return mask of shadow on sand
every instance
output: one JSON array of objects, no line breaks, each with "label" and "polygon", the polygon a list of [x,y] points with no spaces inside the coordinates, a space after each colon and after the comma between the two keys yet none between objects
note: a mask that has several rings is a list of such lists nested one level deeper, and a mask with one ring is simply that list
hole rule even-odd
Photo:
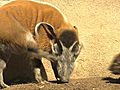
[{"label": "shadow on sand", "polygon": [[65,84],[67,82],[56,81],[58,80],[55,80],[51,81],[48,82],[52,83],[61,84]]},{"label": "shadow on sand", "polygon": [[101,80],[103,80],[107,81],[105,82],[107,83],[120,84],[120,78],[116,79],[110,77],[106,77]]}]

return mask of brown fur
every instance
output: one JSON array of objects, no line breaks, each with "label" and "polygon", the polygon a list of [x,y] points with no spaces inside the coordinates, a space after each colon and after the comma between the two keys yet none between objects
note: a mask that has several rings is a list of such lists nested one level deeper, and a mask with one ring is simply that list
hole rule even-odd
[{"label": "brown fur", "polygon": [[[0,12],[5,12],[3,13],[0,20],[5,20],[0,22],[1,27],[0,30],[4,40],[13,40],[15,42],[19,43],[20,45],[25,44],[25,41],[22,41],[25,39],[23,39],[26,32],[31,31],[29,32],[34,33],[34,29],[36,24],[40,22],[47,22],[51,24],[55,29],[58,37],[62,34],[65,29],[69,29],[73,30],[73,27],[65,22],[64,18],[60,12],[56,9],[55,8],[45,4],[39,4],[34,2],[28,1],[15,1],[0,8]],[[39,43],[40,43],[39,47],[44,50],[46,51],[50,51],[50,47],[49,40],[44,30],[41,30],[40,33],[40,38],[38,42]],[[75,32],[73,33],[77,34],[75,30],[71,32]],[[78,41],[78,39],[76,36],[74,39],[76,38]],[[7,32],[13,32],[11,33],[7,34],[9,33]],[[4,27],[3,27],[4,25],[6,26]],[[22,33],[20,34],[20,31]],[[21,37],[18,37],[19,35]],[[12,38],[11,36],[12,33]],[[8,24],[6,25],[4,24]],[[68,37],[70,37],[69,35]],[[0,38],[2,38],[1,36]],[[68,41],[67,39],[66,41]],[[3,32],[4,31],[6,32]],[[4,33],[6,34],[3,34]]]},{"label": "brown fur", "polygon": [[[49,38],[47,35],[47,34],[43,28],[42,27],[39,33],[39,38],[36,39],[36,36],[34,36],[35,32],[35,27],[37,23],[42,22],[46,22],[50,24],[55,28],[55,32],[56,34],[58,39],[59,39],[64,43],[62,44],[68,48],[76,41],[78,41],[78,34],[77,29],[65,21],[64,17],[57,9],[46,4],[39,4],[34,2],[28,1],[14,1],[14,2],[7,4],[4,6],[0,8],[0,42],[5,43],[7,42],[8,44],[13,43],[10,45],[10,49],[12,44],[13,46],[13,50],[14,52],[14,48],[25,47],[36,47],[36,45],[34,42],[35,46],[30,44],[32,43],[27,41],[26,36],[30,33],[32,34],[38,47],[43,50],[49,52],[51,51],[50,39]],[[28,52],[25,52],[24,57],[20,57],[24,55],[23,54],[14,56],[15,54],[15,53],[11,56],[10,60],[12,60],[8,66],[9,67],[8,70],[9,72],[9,69],[14,72],[14,71],[18,71],[18,72],[15,74],[19,76],[20,75],[19,71],[21,71],[21,69],[19,70],[16,68],[15,69],[14,66],[20,66],[21,68],[23,67],[24,69],[24,66],[21,67],[21,65],[19,64],[21,61],[21,59],[27,63],[28,63],[26,59],[27,58],[29,57],[30,59],[29,55],[25,54]],[[17,64],[13,63],[14,60],[15,62],[17,58]],[[10,69],[11,66],[13,66],[13,67],[14,68]],[[27,74],[24,74],[30,76],[29,75],[28,72]],[[11,73],[10,71],[11,76],[13,76]],[[15,52],[17,52],[16,50],[15,48]],[[19,52],[18,50],[18,54],[20,54]],[[14,46],[18,45],[17,46],[17,47]],[[7,74],[6,74],[4,75],[9,75]],[[24,71],[22,72],[24,73]],[[24,59],[26,60],[23,60]],[[16,70],[13,70],[14,69]]]}]

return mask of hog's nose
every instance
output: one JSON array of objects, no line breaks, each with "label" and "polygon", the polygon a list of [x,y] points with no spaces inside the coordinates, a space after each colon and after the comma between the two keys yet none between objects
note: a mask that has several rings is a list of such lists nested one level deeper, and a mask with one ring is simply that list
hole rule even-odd
[{"label": "hog's nose", "polygon": [[68,83],[70,81],[66,80],[64,80],[60,82],[64,83]]},{"label": "hog's nose", "polygon": [[69,79],[63,78],[59,81],[62,83],[68,83],[69,81]]}]

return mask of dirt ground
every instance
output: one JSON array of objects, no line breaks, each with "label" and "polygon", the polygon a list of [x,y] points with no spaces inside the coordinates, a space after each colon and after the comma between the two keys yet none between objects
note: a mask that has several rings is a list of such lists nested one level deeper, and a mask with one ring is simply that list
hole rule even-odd
[{"label": "dirt ground", "polygon": [[55,81],[47,82],[49,83],[39,84],[41,83],[35,84],[36,83],[23,84],[11,85],[11,87],[3,90],[120,90],[120,79],[114,79],[109,77],[103,78],[99,78],[95,77],[97,78],[92,78],[80,79],[76,79],[70,80],[70,81],[69,83],[59,84],[58,85]]},{"label": "dirt ground", "polygon": [[[120,79],[117,79],[108,70],[108,68],[113,60],[120,54],[120,0],[31,0],[34,1],[43,1],[48,2],[58,7],[67,17],[69,22],[78,27],[79,31],[79,38],[82,42],[84,46],[80,56],[78,58],[75,64],[75,68],[70,81],[68,84],[58,84],[53,81],[48,83],[42,84],[29,83],[27,84],[20,84],[16,83],[15,85],[11,85],[10,88],[4,89],[5,90],[120,90]],[[47,61],[47,65],[45,64],[48,77],[49,80],[54,80],[54,76],[50,64],[49,65]],[[14,0],[0,0],[0,4],[1,6]],[[119,76],[116,77],[119,78],[120,76],[119,74]],[[104,78],[102,78],[100,77],[104,77]],[[109,77],[107,78],[105,78],[105,77]]]}]

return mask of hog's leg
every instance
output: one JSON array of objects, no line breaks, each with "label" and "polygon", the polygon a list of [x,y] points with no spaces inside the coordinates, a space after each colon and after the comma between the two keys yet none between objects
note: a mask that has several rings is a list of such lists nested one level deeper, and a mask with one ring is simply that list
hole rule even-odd
[{"label": "hog's leg", "polygon": [[32,62],[33,65],[35,78],[37,82],[39,82],[43,83],[43,82],[48,80],[46,72],[42,62],[41,59],[34,59]]},{"label": "hog's leg", "polygon": [[4,83],[3,74],[3,70],[5,69],[6,65],[5,61],[1,59],[0,60],[0,86],[1,88],[5,88],[10,87],[8,85]]},{"label": "hog's leg", "polygon": [[55,76],[57,80],[58,81],[59,81],[59,77],[57,67],[57,62],[53,62],[51,61],[52,68],[54,72]]}]

